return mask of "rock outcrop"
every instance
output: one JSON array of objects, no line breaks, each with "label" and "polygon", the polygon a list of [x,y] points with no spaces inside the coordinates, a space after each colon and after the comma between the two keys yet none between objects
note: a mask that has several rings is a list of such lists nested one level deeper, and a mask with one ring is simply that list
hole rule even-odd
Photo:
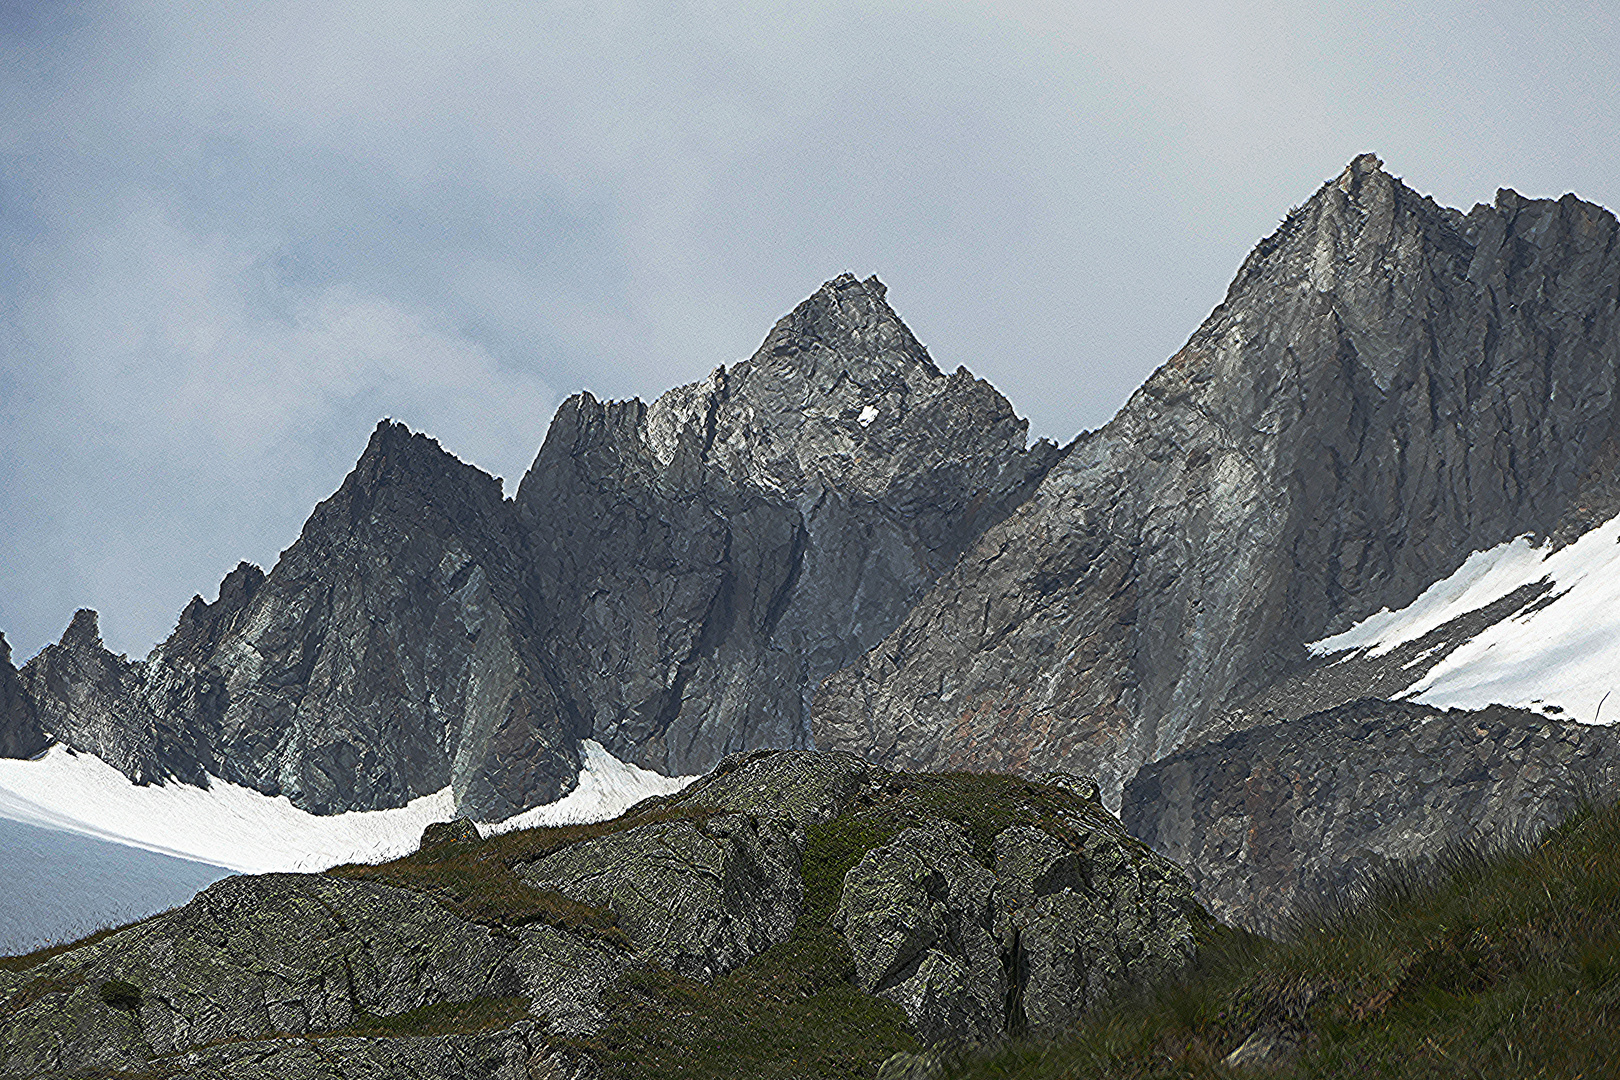
[{"label": "rock outcrop", "polygon": [[678,974],[707,980],[727,973],[765,949],[786,940],[794,927],[804,895],[800,871],[805,835],[784,818],[738,815],[655,823],[572,845],[554,855],[522,867],[520,877],[535,889],[554,890],[589,906],[612,907],[620,927],[642,955]]},{"label": "rock outcrop", "polygon": [[1102,430],[1081,437],[1017,512],[985,533],[880,645],[821,684],[813,712],[816,743],[905,768],[1069,769],[1098,776],[1110,805],[1136,770],[1198,735],[1309,658],[1302,647],[1384,607],[1398,609],[1472,553],[1524,532],[1548,533],[1573,510],[1615,432],[1620,248],[1612,215],[1579,199],[1529,200],[1507,190],[1467,214],[1440,207],[1400,183],[1365,154],[1296,211],[1248,257],[1220,307]]},{"label": "rock outcrop", "polygon": [[[854,978],[841,994],[871,993],[896,1004],[924,1043],[980,1041],[1029,1025],[1061,1026],[1111,994],[1169,976],[1192,960],[1200,914],[1178,869],[1129,837],[1115,819],[1069,782],[1035,783],[1003,777],[909,777],[868,767],[849,755],[786,750],[734,755],[690,792],[647,800],[615,822],[499,836],[447,836],[396,863],[309,875],[236,876],[211,886],[185,907],[21,965],[0,966],[0,1077],[122,1071],[185,1077],[594,1076],[611,1069],[614,1024],[650,1022],[610,1002],[657,977],[687,986],[688,1003],[774,946],[796,943],[805,963],[825,963],[822,978]],[[457,1005],[477,1020],[467,1029],[431,1030]],[[814,911],[807,897],[807,865],[821,867]],[[684,1005],[664,1018],[672,1039],[685,1021]]]},{"label": "rock outcrop", "polygon": [[1186,867],[1200,899],[1220,920],[1270,934],[1284,930],[1293,915],[1318,909],[1337,896],[1349,896],[1395,862],[1423,862],[1454,844],[1496,844],[1555,825],[1585,801],[1608,802],[1620,796],[1620,732],[1506,708],[1443,711],[1410,703],[1363,700],[1291,722],[1250,729],[1179,752],[1143,768],[1125,789],[1122,819],[1132,834]]}]

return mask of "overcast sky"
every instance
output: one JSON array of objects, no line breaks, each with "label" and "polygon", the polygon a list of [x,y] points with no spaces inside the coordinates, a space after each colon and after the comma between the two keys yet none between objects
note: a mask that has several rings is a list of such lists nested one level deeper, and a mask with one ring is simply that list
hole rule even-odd
[{"label": "overcast sky", "polygon": [[836,273],[879,274],[895,307],[947,371],[962,363],[1006,392],[1037,434],[1063,441],[1104,421],[1216,304],[1249,248],[1357,153],[1373,149],[1414,188],[1465,209],[1503,187],[1620,205],[1620,25],[1603,4],[1358,3],[1303,10],[1285,3],[670,3],[34,3],[0,0],[0,622],[19,663],[59,636],[77,606],[97,607],[109,646],[138,657],[169,632],[180,608],[244,557],[269,568],[317,501],[336,489],[381,415],[400,419],[514,485],[536,452],[557,403],[576,390],[643,399],[750,354],[775,320]]}]

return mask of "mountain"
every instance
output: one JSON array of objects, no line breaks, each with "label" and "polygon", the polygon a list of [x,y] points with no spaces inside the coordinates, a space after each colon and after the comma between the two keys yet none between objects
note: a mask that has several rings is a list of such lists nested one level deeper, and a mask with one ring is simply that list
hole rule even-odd
[{"label": "mountain", "polygon": [[[1308,646],[1385,609],[1400,609],[1471,556],[1519,536],[1577,531],[1613,510],[1620,257],[1614,216],[1579,199],[1528,200],[1508,190],[1464,215],[1413,192],[1364,154],[1287,218],[1245,261],[1222,304],[1104,428],[1081,437],[1021,507],[976,542],[880,645],[821,684],[811,725],[818,745],[853,750],[890,767],[1082,771],[1098,776],[1111,806],[1139,768],[1207,735],[1267,722],[1265,693],[1318,662]],[[1364,695],[1352,684],[1297,708],[1295,716]]]},{"label": "mountain", "polygon": [[1026,425],[1001,395],[963,369],[945,376],[890,308],[881,282],[845,276],[829,283],[777,324],[753,358],[653,402],[601,403],[586,393],[565,401],[514,500],[531,545],[533,605],[584,731],[622,758],[672,774],[704,771],[728,752],[762,746],[801,747],[809,743],[809,697],[817,682],[879,641],[971,541],[1025,498],[1058,454],[1045,441],[1025,450]]},{"label": "mountain", "polygon": [[887,304],[883,284],[846,275],[828,283],[781,321],[751,359],[645,404],[575,396],[562,405],[514,499],[504,498],[498,481],[396,423],[382,422],[338,492],[320,504],[268,575],[245,563],[226,577],[213,604],[194,598],[170,637],[141,662],[114,655],[101,644],[94,611],[79,611],[63,638],[11,675],[0,669],[0,752],[33,755],[50,739],[102,758],[138,783],[230,781],[321,814],[399,807],[449,787],[460,812],[493,822],[558,799],[577,784],[584,740],[667,774],[702,772],[733,750],[807,744],[809,696],[820,679],[882,638],[969,543],[1027,496],[1059,454],[1047,441],[1025,448],[1026,425],[999,393],[964,370],[944,375]]}]

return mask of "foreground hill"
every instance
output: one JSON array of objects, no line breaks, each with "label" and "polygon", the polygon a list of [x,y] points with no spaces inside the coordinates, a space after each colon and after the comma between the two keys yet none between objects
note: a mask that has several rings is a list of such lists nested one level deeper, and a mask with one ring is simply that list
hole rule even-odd
[{"label": "foreground hill", "polygon": [[1013,1030],[1060,1031],[1113,995],[1164,981],[1187,967],[1208,924],[1179,869],[1131,839],[1097,801],[1095,785],[1062,775],[1037,783],[996,776],[915,776],[870,768],[849,755],[767,751],[735,756],[681,794],[647,800],[611,823],[510,833],[483,841],[466,821],[430,827],[419,853],[397,861],[312,875],[235,876],[210,887],[185,907],[63,949],[0,961],[0,1076],[329,1077],[860,1076],[888,1057],[927,1044],[985,1043]]}]

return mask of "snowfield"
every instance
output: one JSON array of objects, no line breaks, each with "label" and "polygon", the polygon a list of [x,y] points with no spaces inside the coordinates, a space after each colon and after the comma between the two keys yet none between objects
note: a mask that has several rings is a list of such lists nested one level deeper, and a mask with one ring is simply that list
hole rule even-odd
[{"label": "snowfield", "polygon": [[[284,796],[270,797],[248,788],[214,779],[208,790],[176,782],[141,787],[96,757],[56,745],[34,760],[0,759],[0,818],[58,829],[250,873],[321,870],[347,862],[378,862],[415,851],[425,826],[457,816],[449,787],[396,809],[321,816],[300,810]],[[478,826],[485,835],[527,827],[607,820],[647,796],[677,792],[696,777],[669,777],[619,761],[596,742],[585,741],[583,766],[577,787],[564,798],[507,820]]]},{"label": "snowfield", "polygon": [[1308,645],[1318,656],[1358,649],[1376,657],[1529,584],[1552,581],[1553,591],[1541,602],[1490,627],[1460,645],[1423,674],[1399,696],[1436,707],[1475,709],[1498,703],[1591,723],[1610,724],[1620,719],[1620,696],[1608,697],[1620,684],[1620,520],[1618,516],[1557,551],[1522,537],[1469,557],[1454,574],[1432,585],[1405,609],[1376,613],[1342,633]]}]

